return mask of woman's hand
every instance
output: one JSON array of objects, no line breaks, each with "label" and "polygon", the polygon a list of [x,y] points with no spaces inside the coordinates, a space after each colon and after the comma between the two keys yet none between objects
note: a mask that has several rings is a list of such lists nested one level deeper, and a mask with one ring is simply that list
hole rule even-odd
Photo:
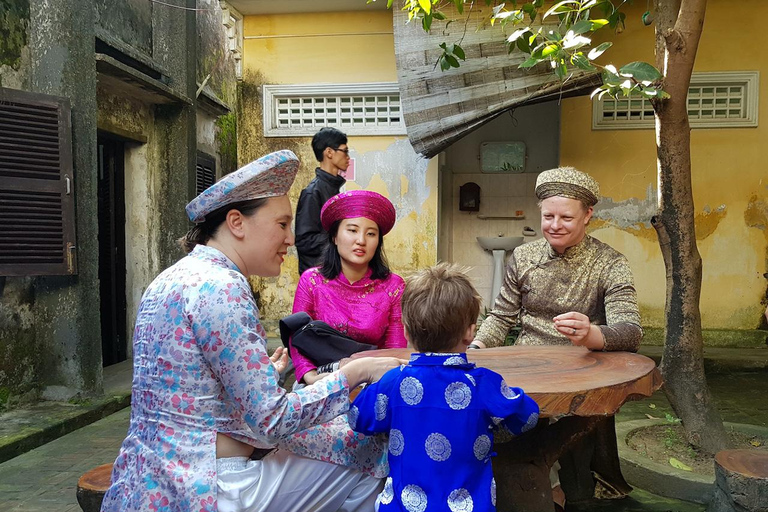
[{"label": "woman's hand", "polygon": [[274,367],[278,373],[281,373],[287,368],[289,355],[287,350],[281,346],[276,349],[274,353],[269,357]]},{"label": "woman's hand", "polygon": [[346,375],[350,389],[352,389],[363,383],[371,383],[377,381],[388,371],[392,369],[408,363],[408,361],[402,359],[387,357],[362,357],[348,361],[340,371]]},{"label": "woman's hand", "polygon": [[575,346],[584,346],[592,350],[602,350],[606,344],[601,330],[596,325],[592,325],[588,317],[582,313],[574,312],[569,312],[557,316],[553,318],[556,330],[568,338]]}]

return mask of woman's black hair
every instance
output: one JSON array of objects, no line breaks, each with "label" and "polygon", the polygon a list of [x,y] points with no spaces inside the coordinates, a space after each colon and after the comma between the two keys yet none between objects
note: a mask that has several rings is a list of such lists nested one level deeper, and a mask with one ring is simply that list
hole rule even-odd
[{"label": "woman's black hair", "polygon": [[[320,272],[326,279],[336,279],[342,271],[342,267],[341,258],[338,252],[338,249],[333,239],[337,236],[341,220],[333,223],[328,234],[328,242],[323,255],[323,260],[320,268]],[[391,274],[384,252],[383,243],[383,236],[379,230],[378,236],[379,240],[378,245],[371,260],[368,265],[372,272],[371,279],[385,279]]]},{"label": "woman's black hair", "polygon": [[217,231],[226,218],[226,216],[230,210],[237,210],[245,216],[250,217],[267,202],[267,198],[258,198],[258,199],[236,202],[228,204],[208,214],[203,222],[195,225],[181,238],[178,241],[183,250],[187,253],[191,252],[196,245],[206,245],[211,238],[216,235]]}]

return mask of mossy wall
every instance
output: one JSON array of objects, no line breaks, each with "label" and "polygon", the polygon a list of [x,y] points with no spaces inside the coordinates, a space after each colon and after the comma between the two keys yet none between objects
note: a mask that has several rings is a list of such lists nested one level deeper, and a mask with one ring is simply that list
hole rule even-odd
[{"label": "mossy wall", "polygon": [[0,0],[0,87],[7,87],[17,89],[25,89],[28,85],[29,63],[29,0]]}]

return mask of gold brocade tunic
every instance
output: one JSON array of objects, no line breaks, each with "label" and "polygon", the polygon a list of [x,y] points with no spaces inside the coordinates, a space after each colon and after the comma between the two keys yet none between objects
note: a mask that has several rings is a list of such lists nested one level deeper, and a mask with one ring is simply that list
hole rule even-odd
[{"label": "gold brocade tunic", "polygon": [[515,248],[507,266],[505,278],[494,307],[482,324],[475,338],[490,347],[500,346],[511,328],[519,322],[521,330],[517,345],[570,345],[572,341],[555,330],[553,317],[572,311],[583,313],[601,330],[605,340],[605,351],[637,351],[643,335],[631,271],[627,260],[623,255],[606,244],[588,235],[580,243],[567,249],[564,254],[558,254],[544,238]]}]

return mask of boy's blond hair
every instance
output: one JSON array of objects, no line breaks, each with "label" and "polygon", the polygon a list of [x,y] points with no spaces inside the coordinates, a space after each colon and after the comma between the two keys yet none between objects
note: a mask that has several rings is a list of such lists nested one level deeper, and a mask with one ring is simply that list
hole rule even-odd
[{"label": "boy's blond hair", "polygon": [[421,352],[445,352],[451,350],[461,341],[469,327],[476,323],[482,299],[465,273],[465,269],[457,265],[448,263],[440,263],[436,266],[414,273],[406,278],[406,286],[402,298],[402,318],[406,333],[415,349]]}]

